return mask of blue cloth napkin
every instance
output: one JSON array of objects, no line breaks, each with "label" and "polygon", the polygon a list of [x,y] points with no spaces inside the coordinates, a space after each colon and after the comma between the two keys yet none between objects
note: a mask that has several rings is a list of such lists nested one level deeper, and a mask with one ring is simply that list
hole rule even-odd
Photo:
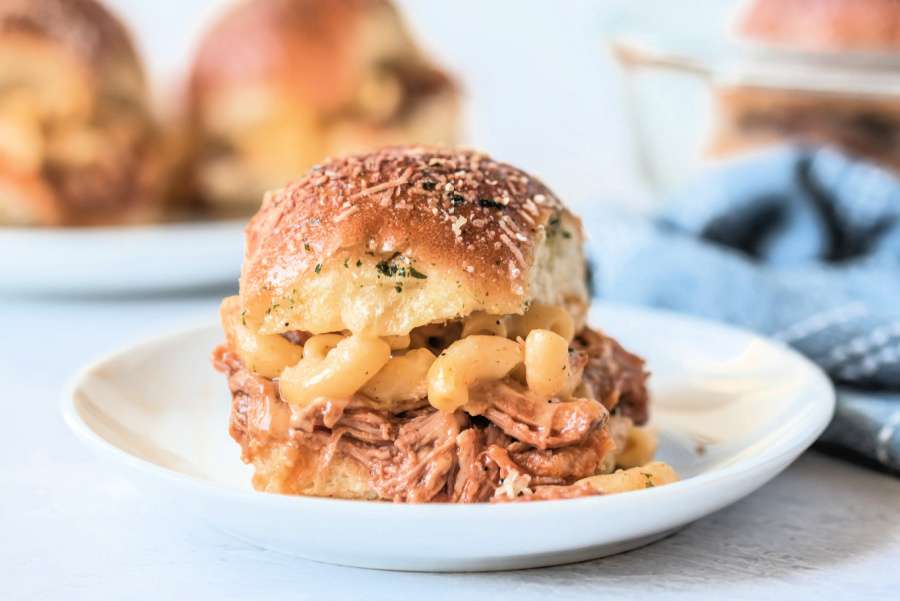
[{"label": "blue cloth napkin", "polygon": [[712,168],[668,202],[663,212],[654,219],[612,211],[599,212],[585,219],[594,268],[594,287],[599,296],[613,300],[657,306],[729,322],[761,332],[794,347],[824,369],[839,387],[836,416],[821,440],[848,449],[891,470],[900,470],[900,181],[893,174],[867,163],[853,160],[832,149],[786,147]]}]

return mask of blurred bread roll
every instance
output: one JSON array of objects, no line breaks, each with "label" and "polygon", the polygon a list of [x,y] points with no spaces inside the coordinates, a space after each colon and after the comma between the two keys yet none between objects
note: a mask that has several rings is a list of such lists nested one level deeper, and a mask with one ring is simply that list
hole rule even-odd
[{"label": "blurred bread roll", "polygon": [[158,206],[158,158],[155,153],[156,131],[149,108],[143,68],[124,26],[95,0],[4,0],[0,5],[0,192],[0,225],[78,225],[140,220],[152,217]]},{"label": "blurred bread roll", "polygon": [[265,190],[279,187],[328,156],[400,143],[453,143],[457,135],[458,91],[454,82],[419,51],[393,4],[385,0],[246,0],[236,4],[217,21],[201,41],[190,76],[188,94],[193,179],[197,195],[213,210],[249,212],[256,209]]},{"label": "blurred bread roll", "polygon": [[896,0],[754,0],[745,4],[735,23],[735,30],[741,38],[766,44],[813,51],[882,51],[893,52],[900,51],[900,3]]}]

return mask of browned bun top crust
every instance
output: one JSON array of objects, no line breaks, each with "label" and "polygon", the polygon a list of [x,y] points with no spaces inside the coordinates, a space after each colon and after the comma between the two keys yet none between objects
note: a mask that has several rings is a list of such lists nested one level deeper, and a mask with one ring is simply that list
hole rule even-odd
[{"label": "browned bun top crust", "polygon": [[160,191],[164,173],[156,126],[152,115],[143,68],[126,29],[120,21],[95,0],[5,0],[0,3],[0,121],[4,134],[0,146],[0,182],[7,195],[0,203],[0,222],[21,225],[86,225],[142,221],[155,218],[162,204]]},{"label": "browned bun top crust", "polygon": [[[30,35],[54,41],[78,56],[79,60],[101,75],[124,68],[130,70],[129,78],[139,80],[143,86],[143,69],[129,34],[122,22],[95,0],[4,0],[0,5],[0,37],[12,34]],[[113,78],[122,78],[122,73],[108,74]]]},{"label": "browned bun top crust", "polygon": [[474,151],[414,146],[389,148],[369,154],[330,160],[313,168],[306,176],[281,190],[267,195],[259,212],[249,223],[241,282],[242,306],[253,323],[269,333],[297,329],[315,332],[343,330],[371,332],[381,335],[402,334],[419,325],[460,317],[477,310],[498,314],[521,313],[531,300],[559,304],[586,303],[581,224],[543,183],[518,169]]},{"label": "browned bun top crust", "polygon": [[752,0],[745,7],[736,24],[737,33],[747,39],[775,45],[815,51],[900,51],[900,0]]},{"label": "browned bun top crust", "polygon": [[[244,0],[226,13],[203,38],[198,49],[190,81],[191,95],[196,98],[230,86],[263,83],[279,86],[283,92],[321,111],[336,110],[354,94],[365,71],[372,45],[389,43],[403,50],[387,57],[394,61],[402,54],[408,58],[417,56],[417,52],[395,8],[385,0]],[[429,67],[431,82],[435,87],[451,85],[449,78],[438,70]],[[371,31],[364,30],[369,24]]]}]

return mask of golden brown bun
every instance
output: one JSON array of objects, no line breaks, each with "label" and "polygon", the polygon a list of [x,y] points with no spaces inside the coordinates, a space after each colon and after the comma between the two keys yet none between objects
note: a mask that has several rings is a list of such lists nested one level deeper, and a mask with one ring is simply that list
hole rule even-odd
[{"label": "golden brown bun", "polygon": [[745,39],[773,45],[813,51],[900,51],[900,3],[896,0],[751,0],[745,7],[736,24],[736,32]]},{"label": "golden brown bun", "polygon": [[372,484],[372,479],[366,467],[358,461],[341,453],[324,462],[321,457],[325,449],[316,450],[287,442],[275,442],[263,437],[252,437],[248,435],[240,435],[239,442],[247,436],[244,458],[254,466],[252,482],[255,489],[263,492],[350,499],[362,499],[375,500],[379,498],[379,494]]},{"label": "golden brown bun", "polygon": [[198,192],[211,207],[256,209],[264,191],[285,185],[288,180],[327,156],[367,150],[384,145],[415,142],[445,144],[456,141],[458,93],[455,84],[420,53],[393,5],[385,0],[248,0],[238,3],[217,22],[200,43],[189,81],[188,102],[193,134],[194,173]]},{"label": "golden brown bun", "polygon": [[248,225],[240,294],[248,323],[266,333],[300,330],[316,333],[346,330],[375,335],[401,335],[420,325],[459,318],[478,310],[494,314],[521,314],[531,301],[568,305],[578,319],[587,305],[581,224],[540,181],[517,169],[474,151],[416,147],[398,147],[325,162],[286,188],[267,195],[259,212]]},{"label": "golden brown bun", "polygon": [[145,84],[142,66],[126,29],[120,21],[95,0],[5,0],[0,5],[0,38],[9,41],[20,35],[22,40],[37,38],[54,43],[68,52],[88,69],[94,85],[108,92],[114,92],[135,98],[144,99]]},{"label": "golden brown bun", "polygon": [[152,212],[154,202],[153,183],[158,177],[157,158],[153,156],[153,128],[142,67],[124,26],[94,0],[10,0],[0,3],[0,178],[5,189],[15,189],[15,193],[3,199],[0,222],[22,225],[45,225],[97,223],[136,219]]}]

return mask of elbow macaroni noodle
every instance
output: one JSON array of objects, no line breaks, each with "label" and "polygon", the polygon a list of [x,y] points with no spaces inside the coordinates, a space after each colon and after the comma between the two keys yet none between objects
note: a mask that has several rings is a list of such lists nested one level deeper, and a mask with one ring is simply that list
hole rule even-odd
[{"label": "elbow macaroni noodle", "polygon": [[426,395],[433,406],[446,411],[454,410],[468,402],[468,387],[479,381],[502,379],[515,370],[535,396],[544,399],[571,394],[571,377],[567,345],[574,335],[574,322],[563,307],[534,303],[524,315],[502,316],[476,312],[463,320],[459,337],[454,341],[444,339],[449,345],[438,358],[422,344],[431,336],[445,336],[454,330],[449,324],[426,326],[408,334],[378,338],[330,333],[311,336],[301,347],[278,335],[261,335],[244,325],[239,317],[239,299],[233,297],[225,301],[235,306],[229,308],[226,329],[233,338],[237,352],[255,374],[278,379],[283,398],[294,405],[304,405],[318,397],[347,398],[358,392],[383,405],[412,400]]},{"label": "elbow macaroni noodle", "polygon": [[678,475],[672,467],[663,462],[653,462],[642,466],[624,470],[620,469],[610,474],[595,475],[579,480],[577,484],[587,484],[598,493],[605,494],[611,494],[643,489],[672,483],[678,480]]},{"label": "elbow macaroni noodle", "polygon": [[563,392],[567,386],[569,379],[569,372],[568,341],[555,332],[544,329],[533,329],[527,336],[525,341],[524,358],[526,381],[529,389],[543,399],[548,399]]},{"label": "elbow macaroni noodle", "polygon": [[616,465],[623,468],[631,468],[643,465],[650,461],[656,453],[657,441],[653,433],[645,428],[632,426],[627,433],[625,447],[621,452],[616,455]]},{"label": "elbow macaroni noodle", "polygon": [[[435,324],[418,328],[407,335],[371,337],[333,333],[313,335],[301,346],[279,335],[259,334],[244,322],[238,297],[229,297],[223,303],[221,312],[226,334],[233,349],[252,372],[267,378],[277,378],[281,397],[293,406],[304,406],[317,398],[346,399],[360,392],[378,406],[387,409],[426,397],[432,406],[443,411],[454,411],[469,402],[469,387],[480,381],[498,380],[508,376],[521,379],[536,398],[544,401],[555,397],[568,398],[579,385],[570,365],[568,344],[575,335],[573,318],[561,307],[534,303],[524,315],[500,316],[483,313],[472,314],[459,323]],[[618,471],[588,477],[578,481],[605,495],[667,484],[678,480],[676,472],[665,462],[651,462],[656,450],[656,439],[652,432],[643,428],[631,427],[627,434],[625,447],[613,455]],[[436,337],[445,349],[437,358],[427,347]]]},{"label": "elbow macaroni noodle", "polygon": [[321,334],[310,337],[303,346],[305,357],[312,360],[323,360],[327,355],[344,337],[340,334]]},{"label": "elbow macaroni noodle", "polygon": [[[356,336],[350,336],[342,339],[321,358],[310,354],[295,365],[284,369],[279,380],[279,390],[282,397],[292,405],[303,406],[320,397],[337,398],[350,398],[390,360],[390,345],[381,339]],[[319,336],[307,340],[307,346]]]},{"label": "elbow macaroni noodle", "polygon": [[428,349],[420,348],[409,351],[403,355],[393,357],[382,367],[380,371],[362,387],[360,392],[384,405],[389,406],[394,403],[422,398],[427,393],[427,374],[436,357]]},{"label": "elbow macaroni noodle", "polygon": [[465,337],[473,335],[491,335],[506,338],[508,333],[504,317],[478,312],[467,317],[464,321],[461,337]]},{"label": "elbow macaroni noodle", "polygon": [[575,333],[574,319],[563,307],[534,302],[523,315],[515,315],[510,317],[510,337],[516,336],[524,338],[533,330],[538,329],[550,330],[562,336],[567,342],[573,340]]},{"label": "elbow macaroni noodle", "polygon": [[234,327],[234,334],[237,346],[237,352],[243,362],[255,373],[262,376],[271,378],[277,376],[285,366],[295,364],[303,358],[303,347],[291,343],[279,335],[263,335],[255,333],[241,325]]},{"label": "elbow macaroni noodle", "polygon": [[519,344],[511,340],[497,336],[473,335],[459,340],[450,345],[432,364],[427,374],[429,402],[439,410],[451,412],[466,404],[469,397],[469,386],[480,380],[495,380],[503,378],[522,361],[522,349]]},{"label": "elbow macaroni noodle", "polygon": [[240,306],[238,297],[229,297],[223,301],[221,311],[223,323],[226,333],[233,342],[233,348],[242,361],[253,373],[270,378],[277,377],[285,366],[292,365],[301,360],[303,356],[303,347],[293,344],[279,335],[266,335],[255,332],[242,323]]},{"label": "elbow macaroni noodle", "polygon": [[382,338],[389,344],[391,350],[401,350],[409,348],[411,341],[410,335],[406,335],[386,336]]}]

